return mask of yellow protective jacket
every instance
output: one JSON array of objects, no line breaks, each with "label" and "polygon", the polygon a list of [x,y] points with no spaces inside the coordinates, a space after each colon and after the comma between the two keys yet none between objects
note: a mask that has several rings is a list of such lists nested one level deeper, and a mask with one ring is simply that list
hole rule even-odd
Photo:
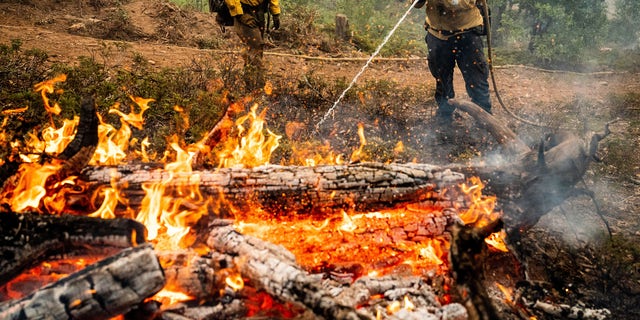
[{"label": "yellow protective jacket", "polygon": [[243,14],[243,10],[241,4],[252,6],[258,6],[262,4],[266,1],[270,2],[268,6],[269,12],[273,15],[280,15],[281,11],[279,3],[279,0],[224,0],[228,7],[230,11],[231,16],[235,16]]},{"label": "yellow protective jacket", "polygon": [[427,0],[425,5],[426,9],[426,22],[428,26],[428,32],[443,40],[447,40],[451,35],[483,25],[483,17],[476,5],[476,0]]}]

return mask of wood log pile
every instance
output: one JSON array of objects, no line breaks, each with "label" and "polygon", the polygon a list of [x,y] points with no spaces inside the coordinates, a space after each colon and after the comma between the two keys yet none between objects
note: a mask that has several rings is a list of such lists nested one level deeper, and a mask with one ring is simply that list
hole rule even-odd
[{"label": "wood log pile", "polygon": [[[356,280],[311,273],[298,263],[295,256],[283,247],[239,232],[221,215],[210,219],[205,243],[210,252],[201,254],[191,251],[157,253],[144,239],[144,228],[129,219],[97,222],[83,217],[59,217],[1,214],[0,235],[0,280],[8,281],[35,261],[46,259],[61,248],[80,243],[131,247],[45,287],[25,297],[0,304],[0,319],[108,319],[120,314],[152,319],[223,319],[244,317],[249,307],[243,290],[229,284],[230,275],[239,274],[243,285],[268,294],[311,318],[340,319],[491,319],[496,315],[479,282],[473,279],[473,273],[480,272],[474,264],[483,253],[482,237],[489,230],[461,230],[455,216],[459,207],[469,206],[463,200],[443,191],[460,184],[470,175],[480,176],[503,201],[504,225],[512,245],[517,249],[519,235],[535,224],[539,218],[568,197],[594,157],[595,144],[607,134],[596,136],[587,148],[576,136],[565,136],[533,151],[475,105],[453,100],[452,104],[469,113],[489,129],[511,154],[511,163],[496,165],[450,165],[361,163],[344,165],[309,167],[263,166],[249,169],[239,168],[198,171],[183,175],[167,173],[154,164],[130,164],[114,168],[86,167],[95,139],[93,117],[84,117],[86,127],[65,152],[65,174],[82,171],[82,177],[94,190],[115,181],[121,191],[128,194],[131,208],[139,208],[143,197],[142,183],[167,181],[171,184],[190,184],[194,174],[198,176],[198,187],[203,194],[225,200],[229,207],[244,210],[257,206],[274,215],[322,214],[343,209],[359,211],[385,209],[414,203],[437,207],[446,214],[441,217],[426,217],[405,225],[390,223],[383,228],[393,241],[418,241],[423,237],[450,232],[457,256],[450,259],[460,283],[466,285],[473,297],[465,305],[457,303],[441,304],[432,286],[421,277],[397,274],[380,277],[363,276]],[[153,309],[147,300],[163,288],[184,293],[192,297],[192,301]],[[571,308],[544,305],[540,302],[531,306],[553,313],[574,312]],[[391,305],[404,300],[412,305],[397,309]],[[83,102],[83,111],[87,113],[89,102]],[[368,224],[362,229],[373,230]]]}]

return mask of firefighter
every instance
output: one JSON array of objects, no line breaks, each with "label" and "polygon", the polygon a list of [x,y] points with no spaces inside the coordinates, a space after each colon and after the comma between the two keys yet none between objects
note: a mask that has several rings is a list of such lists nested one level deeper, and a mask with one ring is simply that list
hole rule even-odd
[{"label": "firefighter", "polygon": [[263,57],[264,47],[264,34],[266,26],[265,15],[268,11],[273,19],[273,29],[279,29],[281,8],[280,10],[279,0],[224,0],[229,10],[231,15],[234,19],[234,29],[239,37],[245,45],[242,54],[245,65],[245,79],[252,88],[258,88],[263,86],[265,81]]},{"label": "firefighter", "polygon": [[481,36],[485,34],[483,15],[478,5],[486,5],[486,0],[464,0],[423,0],[416,3],[415,8],[426,7],[426,21],[425,28],[427,32],[425,39],[428,49],[428,65],[431,73],[436,81],[435,99],[438,106],[436,117],[440,123],[451,123],[454,109],[447,100],[455,97],[453,82],[454,67],[456,63],[462,74],[467,92],[472,101],[491,114],[491,105],[488,80],[489,72],[488,63],[483,51],[483,40]]}]

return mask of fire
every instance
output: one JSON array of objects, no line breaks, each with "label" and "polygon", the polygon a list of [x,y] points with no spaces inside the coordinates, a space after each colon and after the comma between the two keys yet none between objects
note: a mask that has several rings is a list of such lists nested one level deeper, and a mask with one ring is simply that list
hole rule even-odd
[{"label": "fire", "polygon": [[365,275],[385,275],[397,268],[407,268],[417,275],[432,270],[439,273],[447,271],[447,252],[448,242],[444,236],[438,236],[414,240],[407,234],[399,230],[400,226],[413,225],[417,226],[442,214],[437,207],[427,207],[420,210],[401,208],[379,212],[359,213],[348,213],[344,211],[330,215],[322,220],[312,217],[286,217],[266,219],[258,217],[248,217],[243,221],[236,221],[236,227],[241,233],[255,236],[284,247],[293,253],[302,266],[316,272],[328,272],[335,268],[341,268],[354,277]]},{"label": "fire", "polygon": [[59,165],[46,163],[42,165],[31,163],[23,163],[20,167],[18,173],[19,179],[12,190],[9,191],[3,198],[2,202],[8,204],[14,212],[23,212],[29,210],[39,211],[41,201],[47,193],[46,185],[49,178],[59,170]]},{"label": "fire", "polygon": [[499,283],[496,282],[496,286],[497,286],[504,296],[507,303],[511,303],[513,300],[513,292],[512,290],[507,288]]},{"label": "fire", "polygon": [[225,283],[235,291],[239,291],[243,289],[244,287],[244,281],[241,275],[237,273],[233,273],[235,274],[230,275],[225,278]]},{"label": "fire", "polygon": [[54,88],[57,83],[66,81],[66,74],[61,74],[52,79],[44,81],[35,85],[36,92],[40,92],[44,103],[45,109],[50,117],[52,127],[55,127],[53,120],[52,115],[59,115],[61,112],[61,108],[56,102],[52,107],[46,93],[50,94],[54,92]]},{"label": "fire", "polygon": [[493,233],[486,238],[485,241],[490,247],[498,251],[503,252],[509,252],[509,250],[505,242],[506,234],[505,230],[501,230],[501,231]]},{"label": "fire", "polygon": [[469,185],[466,183],[461,184],[460,188],[467,196],[471,202],[468,208],[465,212],[460,213],[460,217],[465,224],[473,224],[479,228],[487,225],[500,217],[500,212],[495,211],[496,201],[496,196],[487,197],[483,196],[482,192],[484,185],[478,177],[471,177],[469,180]]},{"label": "fire", "polygon": [[364,148],[366,145],[366,140],[364,132],[364,126],[362,123],[358,123],[358,135],[360,140],[360,144],[359,148],[352,153],[351,158],[351,162],[356,162],[362,160],[364,153]]},{"label": "fire", "polygon": [[[93,165],[115,165],[122,164],[127,157],[130,146],[138,142],[132,138],[132,131],[131,126],[142,131],[144,122],[143,117],[143,113],[151,107],[148,104],[156,100],[152,99],[145,99],[137,97],[129,97],[139,107],[140,111],[136,113],[133,106],[127,115],[119,110],[120,103],[116,103],[109,111],[109,113],[119,115],[121,124],[119,129],[114,128],[112,125],[104,123],[101,117],[98,129],[99,142],[93,157],[89,163]],[[144,161],[149,161],[149,156],[146,152],[145,148],[148,144],[146,137],[141,146],[141,151],[138,153]]]},{"label": "fire", "polygon": [[[264,217],[241,215],[246,220],[236,220],[236,228],[242,233],[256,236],[283,246],[292,252],[303,267],[316,272],[329,272],[339,270],[356,278],[363,275],[383,275],[399,270],[408,270],[415,274],[448,272],[448,238],[443,235],[420,235],[423,230],[431,228],[438,229],[437,222],[448,219],[442,209],[431,205],[409,205],[378,212],[341,212],[318,217],[301,215],[284,217]],[[141,185],[145,193],[139,213],[129,215],[145,225],[148,231],[148,239],[154,242],[157,250],[178,249],[192,244],[191,229],[201,218],[209,213],[212,200],[204,197],[199,190],[200,175],[192,170],[193,158],[201,146],[184,144],[176,135],[168,139],[169,149],[163,171],[166,175],[165,180]],[[219,154],[219,167],[253,167],[268,164],[272,154],[279,144],[280,136],[265,128],[266,108],[259,112],[255,103],[248,113],[234,121],[238,138],[228,140]],[[150,158],[146,151],[148,140],[142,140],[140,153],[128,150],[137,142],[132,137],[132,127],[141,130],[144,123],[143,114],[154,100],[130,97],[139,111],[132,110],[127,114],[119,110],[119,104],[114,105],[108,112],[120,116],[121,125],[119,130],[99,120],[99,145],[90,163],[96,165],[116,165],[130,159],[133,154],[148,162]],[[10,195],[2,197],[15,212],[38,209],[47,195],[47,184],[50,177],[56,173],[60,165],[55,161],[38,165],[30,154],[21,155],[25,162],[20,169],[20,178]],[[496,198],[482,196],[483,183],[476,177],[459,186],[468,199],[468,207],[458,214],[465,223],[481,227],[500,217],[495,210]],[[64,122],[60,129],[51,128],[42,134],[44,141],[38,140],[34,134],[28,144],[34,150],[54,154],[60,153],[71,140],[78,122],[78,118]],[[110,186],[97,190],[92,199],[102,199],[100,208],[89,215],[105,218],[123,216],[116,209],[119,204],[127,204],[127,199],[120,193],[117,180],[113,179]],[[322,157],[305,153],[307,165],[343,163],[341,157],[334,155],[325,144]],[[193,298],[183,293],[164,290],[155,297],[168,304]],[[350,157],[350,161],[362,161],[366,142],[363,124],[358,124],[360,146]],[[225,278],[225,284],[236,291],[247,290],[240,274],[234,273]],[[53,85],[67,78],[61,76],[36,86],[43,96],[54,91]],[[50,114],[59,114],[59,105],[50,106],[47,99],[44,104]],[[409,311],[416,307],[406,296],[403,307]],[[390,305],[390,314],[399,311],[403,304],[397,301],[398,307]],[[272,305],[272,301],[265,297],[257,306]],[[394,150],[399,153],[405,149],[399,142]],[[64,204],[56,203],[57,212],[63,211]],[[73,179],[61,183],[74,184]],[[486,241],[500,241],[497,237]],[[259,207],[251,212],[262,212]]]},{"label": "fire", "polygon": [[[258,115],[257,111],[258,105],[254,104],[247,115],[239,118],[235,123],[238,131],[238,139],[230,139],[225,150],[222,151],[220,157],[220,167],[228,168],[238,166],[253,167],[261,165],[268,164],[272,153],[278,147],[281,136],[275,134],[266,128],[267,135],[263,134],[267,108],[262,110]],[[249,122],[249,128],[245,128],[246,122]]]},{"label": "fire", "polygon": [[153,298],[158,301],[165,305],[172,305],[179,302],[192,300],[193,297],[181,292],[166,290],[168,289],[163,289],[157,293]]}]

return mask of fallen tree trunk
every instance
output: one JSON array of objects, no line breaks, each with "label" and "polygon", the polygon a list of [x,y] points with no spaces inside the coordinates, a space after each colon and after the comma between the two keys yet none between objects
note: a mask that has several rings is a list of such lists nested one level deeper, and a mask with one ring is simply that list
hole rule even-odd
[{"label": "fallen tree trunk", "polygon": [[161,170],[150,170],[153,166],[145,165],[129,165],[117,167],[115,172],[109,167],[88,167],[84,172],[84,179],[96,186],[109,185],[112,179],[116,179],[118,187],[128,196],[130,206],[135,209],[139,206],[144,196],[142,184],[168,181],[169,186],[182,184],[197,185],[203,194],[215,197],[228,206],[243,209],[259,207],[278,214],[305,212],[313,213],[343,209],[368,210],[392,207],[401,203],[425,201],[441,202],[451,200],[439,192],[464,181],[464,175],[436,166],[424,164],[401,164],[359,163],[361,164],[307,167],[269,165],[252,168],[227,168],[210,171],[197,171],[187,174],[174,174]]},{"label": "fallen tree trunk", "polygon": [[103,260],[65,278],[44,287],[32,294],[21,299],[0,304],[0,318],[10,320],[27,319],[31,320],[38,319],[64,320],[69,319],[108,319],[125,313],[162,289],[165,283],[164,275],[154,251],[151,245],[147,244],[132,248],[126,249],[115,255]]}]

